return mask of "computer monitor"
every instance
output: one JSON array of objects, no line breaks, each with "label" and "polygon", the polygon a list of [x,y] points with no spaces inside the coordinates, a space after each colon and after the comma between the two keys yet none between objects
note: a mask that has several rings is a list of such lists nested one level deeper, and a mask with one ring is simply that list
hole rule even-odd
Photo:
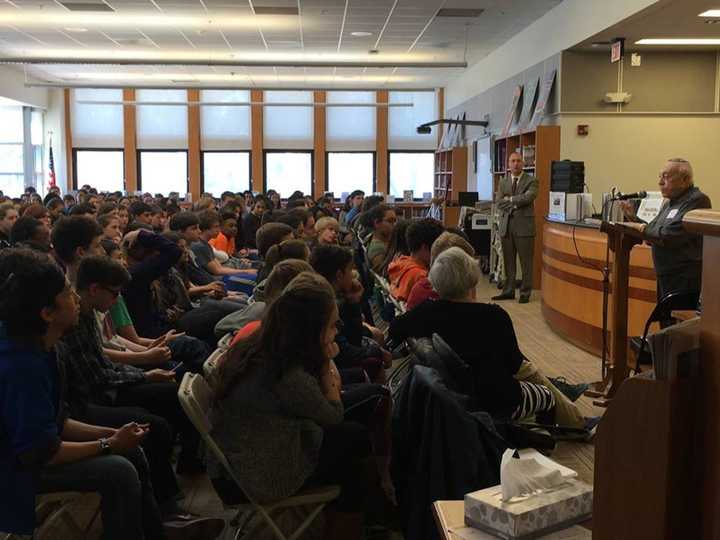
[{"label": "computer monitor", "polygon": [[478,203],[479,197],[477,192],[459,192],[458,197],[458,201],[460,206],[474,207],[476,202]]}]

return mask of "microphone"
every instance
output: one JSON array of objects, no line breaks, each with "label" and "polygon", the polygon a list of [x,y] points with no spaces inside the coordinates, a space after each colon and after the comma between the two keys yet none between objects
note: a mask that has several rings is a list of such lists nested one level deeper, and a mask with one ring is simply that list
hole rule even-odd
[{"label": "microphone", "polygon": [[637,192],[629,193],[625,194],[618,192],[613,199],[622,201],[632,199],[643,199],[647,197],[647,191],[639,191]]}]

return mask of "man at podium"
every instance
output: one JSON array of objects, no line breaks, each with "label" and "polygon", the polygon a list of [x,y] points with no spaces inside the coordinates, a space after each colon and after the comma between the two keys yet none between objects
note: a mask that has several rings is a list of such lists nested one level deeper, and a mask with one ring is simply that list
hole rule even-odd
[{"label": "man at podium", "polygon": [[658,300],[670,292],[685,291],[700,291],[701,285],[702,255],[702,236],[685,231],[682,222],[684,215],[691,210],[712,208],[710,198],[694,186],[692,166],[689,162],[680,158],[674,158],[667,161],[659,175],[659,185],[664,201],[658,215],[648,224],[637,217],[634,205],[628,201],[621,203],[623,211],[630,222],[625,224],[642,232],[644,240],[651,245],[654,264],[657,277],[657,296]]}]

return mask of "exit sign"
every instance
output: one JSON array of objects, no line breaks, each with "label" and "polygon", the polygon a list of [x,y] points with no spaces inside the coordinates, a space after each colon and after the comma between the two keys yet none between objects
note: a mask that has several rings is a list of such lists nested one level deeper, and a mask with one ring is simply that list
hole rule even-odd
[{"label": "exit sign", "polygon": [[624,44],[624,40],[618,39],[611,44],[611,63],[615,63],[621,60],[623,55]]}]

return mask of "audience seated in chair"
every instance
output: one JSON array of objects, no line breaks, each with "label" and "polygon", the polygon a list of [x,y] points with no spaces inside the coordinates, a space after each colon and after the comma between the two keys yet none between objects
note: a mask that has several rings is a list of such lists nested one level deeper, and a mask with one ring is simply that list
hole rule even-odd
[{"label": "audience seated in chair", "polygon": [[317,219],[315,226],[315,238],[311,245],[313,247],[320,244],[327,244],[336,245],[338,244],[339,230],[339,225],[337,220],[331,216],[324,216]]},{"label": "audience seated in chair", "polygon": [[[439,254],[451,247],[458,247],[471,256],[475,255],[474,249],[470,243],[460,235],[453,231],[445,231],[432,244],[430,255],[430,266]],[[406,304],[407,309],[410,310],[428,299],[435,300],[439,298],[438,294],[434,291],[428,278],[424,277],[417,281],[411,291]]]},{"label": "audience seated in chair", "polygon": [[427,276],[430,263],[430,250],[433,243],[443,232],[443,225],[438,221],[427,218],[412,222],[408,227],[406,234],[407,247],[410,254],[406,256],[402,255],[388,265],[388,278],[393,296],[400,301],[406,301],[414,285],[421,279]]},{"label": "audience seated in chair", "polygon": [[480,275],[479,264],[459,247],[452,247],[437,256],[430,271],[429,280],[439,297],[437,301],[426,301],[393,321],[390,326],[390,338],[401,340],[410,337],[429,337],[436,332],[471,368],[474,375],[474,408],[488,412],[496,419],[522,419],[539,413],[541,421],[571,427],[581,428],[585,426],[585,420],[576,407],[526,360],[520,350],[510,316],[498,305],[475,302],[476,288]]},{"label": "audience seated in chair", "polygon": [[[105,353],[96,322],[95,311],[106,312],[114,302],[123,286],[131,277],[122,266],[106,257],[85,257],[79,266],[76,289],[80,297],[80,313],[78,325],[67,332],[58,345],[58,353],[69,376],[67,400],[73,412],[77,412],[78,416],[93,413],[98,414],[97,408],[88,412],[88,405],[131,407],[140,407],[167,420],[181,438],[182,450],[178,464],[178,472],[191,472],[202,468],[197,456],[198,436],[179,406],[174,372],[158,368],[146,371],[133,366],[110,361]],[[195,371],[202,371],[202,363]]]},{"label": "audience seated in chair", "polygon": [[[332,359],[337,353],[335,341],[338,317],[334,292],[327,282],[316,274],[302,273],[292,281],[278,298],[268,306],[261,329],[231,349],[220,369],[212,434],[238,474],[248,494],[259,502],[266,502],[292,495],[304,487],[323,484],[340,484],[341,494],[328,518],[326,538],[359,539],[366,505],[366,481],[363,461],[371,454],[367,430],[359,423],[343,421],[343,407],[340,391],[342,382]],[[209,470],[212,478],[221,478],[222,470],[211,460]],[[225,492],[226,500],[233,495]]]},{"label": "audience seated in chair", "polygon": [[305,260],[297,259],[287,259],[276,264],[268,277],[264,282],[263,299],[255,301],[245,308],[230,315],[219,321],[215,328],[215,335],[219,338],[229,333],[236,333],[231,343],[233,344],[240,340],[245,338],[257,328],[265,312],[267,305],[279,297],[282,291],[293,278],[303,272],[313,272],[312,268]]},{"label": "audience seated in chair", "polygon": [[164,531],[160,511],[151,487],[148,463],[138,446],[149,434],[147,425],[133,422],[113,428],[79,422],[64,408],[65,382],[63,366],[57,362],[54,348],[58,341],[78,320],[78,300],[59,267],[46,257],[27,250],[12,249],[0,254],[0,423],[0,468],[4,482],[0,506],[0,529],[6,532],[31,535],[35,525],[34,511],[36,494],[66,491],[97,492],[100,496],[104,539],[147,538],[181,538],[214,538],[223,526],[222,520],[176,522],[171,529]]},{"label": "audience seated in chair", "polygon": [[322,245],[315,248],[311,255],[311,266],[331,284],[335,291],[342,327],[338,332],[336,340],[340,350],[336,362],[341,369],[363,368],[373,382],[383,383],[385,379],[385,369],[391,366],[392,355],[381,347],[382,332],[371,326],[364,324],[361,305],[364,289],[354,275],[354,267],[351,251],[339,246]]},{"label": "audience seated in chair", "polygon": [[220,232],[220,215],[214,210],[205,210],[199,214],[198,218],[199,222],[200,236],[196,241],[190,243],[190,248],[194,254],[197,264],[207,272],[214,276],[236,276],[248,279],[254,279],[256,273],[255,270],[249,268],[241,269],[222,265],[216,259],[211,245],[209,241],[217,237]]},{"label": "audience seated in chair", "polygon": [[367,247],[367,256],[368,262],[372,270],[377,273],[381,270],[382,263],[385,257],[392,234],[394,228],[397,222],[397,218],[394,209],[384,204],[380,204],[369,211],[362,217],[367,227],[372,230],[372,238]]},{"label": "audience seated in chair", "polygon": [[267,251],[264,258],[264,263],[261,269],[258,273],[258,282],[261,282],[267,278],[276,264],[284,260],[291,259],[298,259],[306,261],[309,259],[310,252],[307,244],[303,240],[297,239],[283,241],[270,247]]}]

